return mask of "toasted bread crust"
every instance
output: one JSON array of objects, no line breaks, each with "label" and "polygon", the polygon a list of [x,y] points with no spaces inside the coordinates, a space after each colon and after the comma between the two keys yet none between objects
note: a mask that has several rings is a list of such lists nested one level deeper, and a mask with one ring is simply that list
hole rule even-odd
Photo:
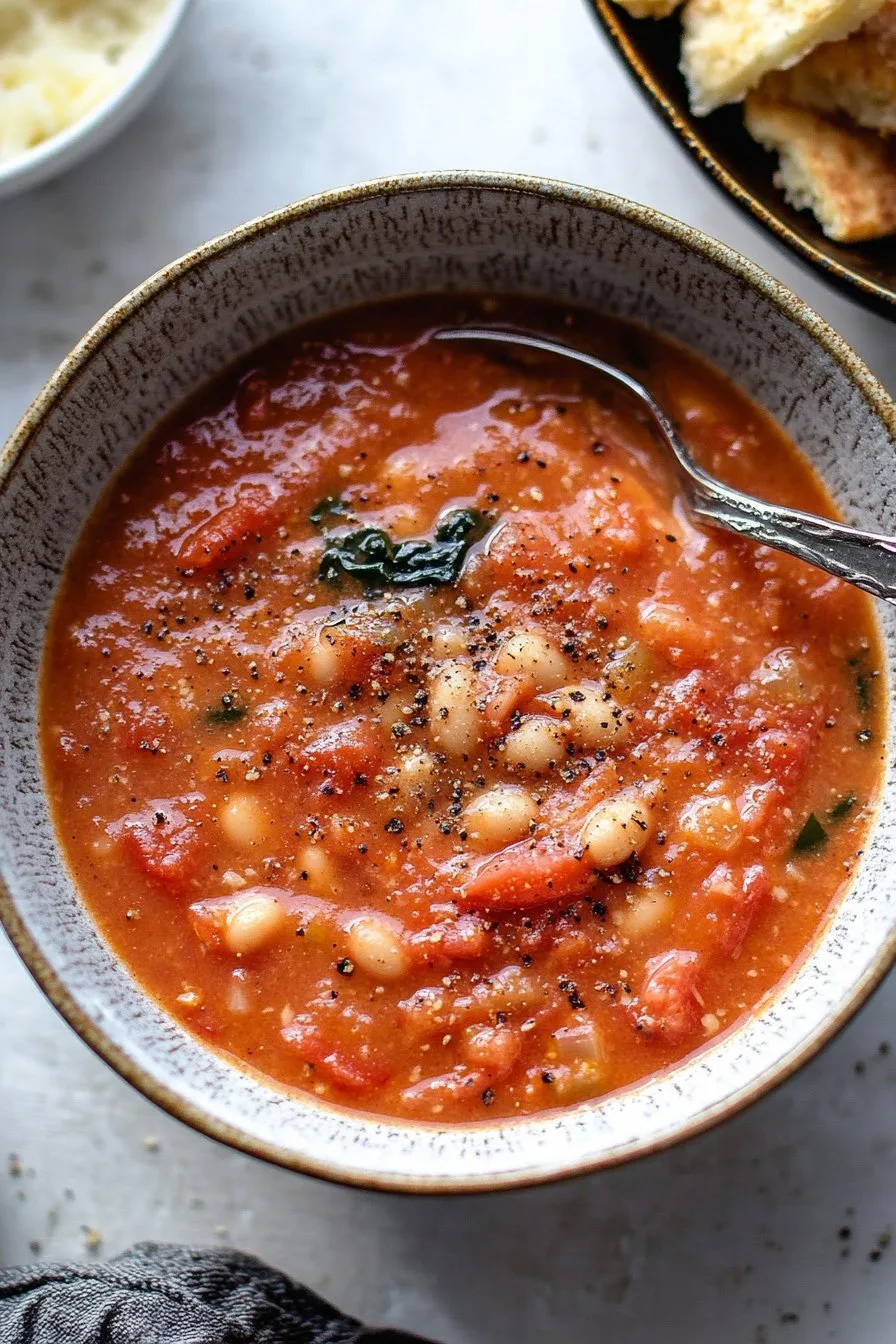
[{"label": "toasted bread crust", "polygon": [[758,90],[771,100],[794,103],[825,112],[844,112],[860,125],[888,134],[896,133],[896,0],[889,0],[882,9],[858,31],[845,40],[820,46],[790,70],[766,75]]},{"label": "toasted bread crust", "polygon": [[667,17],[681,4],[683,0],[616,0],[617,4],[635,18],[652,18],[659,19]]},{"label": "toasted bread crust", "polygon": [[745,120],[750,135],[767,149],[778,152],[780,165],[774,179],[795,209],[811,208],[828,237],[841,242],[861,242],[896,232],[896,143],[891,144],[875,133],[839,124],[815,111],[772,100],[757,92],[746,99]]},{"label": "toasted bread crust", "polygon": [[683,13],[682,69],[688,84],[692,108],[700,116],[723,104],[740,101],[769,72],[791,67],[822,43],[837,41],[856,30],[882,8],[883,0],[688,0]]}]

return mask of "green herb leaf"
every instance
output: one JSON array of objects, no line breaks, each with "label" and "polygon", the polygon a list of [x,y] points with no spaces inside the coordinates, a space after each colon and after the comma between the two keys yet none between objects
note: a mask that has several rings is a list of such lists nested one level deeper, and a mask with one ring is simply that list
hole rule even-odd
[{"label": "green herb leaf", "polygon": [[856,794],[848,794],[841,798],[827,813],[827,818],[832,821],[840,820],[846,816],[852,809],[858,800]]},{"label": "green herb leaf", "polygon": [[329,496],[320,500],[310,511],[309,518],[312,524],[319,527],[326,520],[332,518],[338,518],[351,516],[352,511],[349,505],[339,496]]},{"label": "green herb leaf", "polygon": [[813,851],[823,846],[828,838],[827,832],[814,813],[811,813],[793,843],[793,853],[805,853]]},{"label": "green herb leaf", "polygon": [[492,521],[476,509],[453,510],[436,528],[433,539],[413,539],[396,543],[381,529],[367,527],[342,536],[329,538],[319,568],[319,577],[326,581],[337,582],[344,577],[352,577],[362,582],[366,590],[377,591],[403,587],[425,587],[452,584],[459,579],[469,548],[489,531]]},{"label": "green herb leaf", "polygon": [[861,714],[866,715],[871,711],[873,700],[873,689],[874,673],[866,668],[867,649],[863,649],[858,653],[847,658],[847,665],[854,670],[857,701]]},{"label": "green herb leaf", "polygon": [[211,726],[216,727],[229,726],[243,719],[247,712],[247,706],[236,703],[232,695],[225,694],[221,698],[221,705],[209,707],[205,712],[206,721]]}]

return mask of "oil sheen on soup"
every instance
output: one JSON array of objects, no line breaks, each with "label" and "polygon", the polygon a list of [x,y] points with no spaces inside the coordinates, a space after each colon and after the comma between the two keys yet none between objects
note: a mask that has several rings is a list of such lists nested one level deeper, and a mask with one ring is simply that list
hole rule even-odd
[{"label": "oil sheen on soup", "polygon": [[279,1084],[370,1112],[444,1123],[526,1114],[602,1096],[671,1065],[756,1009],[810,944],[858,861],[881,775],[883,683],[874,616],[865,596],[790,557],[693,523],[648,426],[635,409],[576,366],[510,349],[433,341],[434,328],[483,319],[558,334],[635,372],[667,407],[699,460],[729,483],[767,498],[831,515],[831,499],[781,431],[725,379],[687,352],[627,324],[517,302],[428,298],[351,312],[293,333],[218,381],[154,435],[116,479],[88,525],[68,568],[47,639],[42,697],[44,764],[59,837],[83,899],[114,950],[164,1008],[215,1049]]}]

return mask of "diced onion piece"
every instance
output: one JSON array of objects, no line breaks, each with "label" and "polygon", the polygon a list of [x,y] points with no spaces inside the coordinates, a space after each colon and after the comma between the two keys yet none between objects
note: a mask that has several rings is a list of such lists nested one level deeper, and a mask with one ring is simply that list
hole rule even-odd
[{"label": "diced onion piece", "polygon": [[682,835],[691,845],[710,852],[726,853],[735,848],[741,838],[742,830],[739,812],[733,800],[726,793],[694,798],[685,808],[679,820],[679,829]]},{"label": "diced onion piece", "polygon": [[625,704],[632,700],[636,695],[656,677],[656,657],[645,644],[634,641],[623,650],[617,652],[605,665],[604,676],[608,687],[619,701]]},{"label": "diced onion piece", "polygon": [[596,1029],[593,1023],[589,1021],[579,1023],[573,1026],[561,1028],[554,1032],[552,1038],[558,1061],[565,1063],[584,1061],[596,1062],[601,1056],[600,1045]]},{"label": "diced onion piece", "polygon": [[434,786],[438,771],[438,764],[432,753],[415,747],[402,757],[400,768],[400,786],[402,794],[408,794],[414,797],[421,797]]}]

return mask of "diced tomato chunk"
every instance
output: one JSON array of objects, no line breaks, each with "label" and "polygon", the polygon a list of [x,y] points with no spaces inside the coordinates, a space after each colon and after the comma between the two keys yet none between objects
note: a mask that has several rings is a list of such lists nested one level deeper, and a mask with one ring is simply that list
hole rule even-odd
[{"label": "diced tomato chunk", "polygon": [[319,1026],[309,1019],[298,1017],[281,1031],[283,1039],[295,1049],[305,1063],[309,1064],[324,1080],[345,1091],[360,1093],[386,1084],[392,1072],[383,1061],[371,1059],[332,1044]]},{"label": "diced tomato chunk", "polygon": [[330,784],[342,790],[351,788],[360,777],[367,778],[379,768],[382,750],[379,736],[373,724],[362,716],[330,725],[305,744],[287,742],[284,748],[289,762],[304,776],[323,785]]},{"label": "diced tomato chunk", "polygon": [[110,829],[120,837],[123,847],[147,876],[174,891],[182,891],[197,869],[202,843],[202,834],[196,820],[168,800],[159,800],[147,808],[128,815]]},{"label": "diced tomato chunk", "polygon": [[236,392],[235,403],[238,424],[241,432],[249,434],[262,432],[270,426],[272,417],[272,388],[270,379],[254,369],[242,379]]},{"label": "diced tomato chunk", "polygon": [[681,1044],[696,1032],[700,1021],[701,1005],[696,993],[701,960],[696,952],[674,949],[649,960],[645,967],[646,975],[636,1003],[636,1024],[646,1035],[660,1037],[671,1044]]},{"label": "diced tomato chunk", "polygon": [[509,1076],[522,1054],[522,1038],[519,1031],[506,1026],[483,1025],[471,1028],[467,1031],[464,1046],[464,1057],[471,1068],[484,1071],[492,1084]]},{"label": "diced tomato chunk", "polygon": [[486,678],[486,693],[484,699],[484,720],[491,733],[497,735],[505,731],[515,710],[526,704],[534,696],[536,688],[535,678],[531,674],[503,676],[493,674]]},{"label": "diced tomato chunk", "polygon": [[119,709],[115,715],[117,737],[129,750],[146,752],[153,755],[167,749],[172,728],[170,716],[156,704],[130,701]]},{"label": "diced tomato chunk", "polygon": [[415,958],[422,964],[428,964],[438,960],[475,960],[485,955],[492,943],[492,937],[480,919],[471,915],[463,915],[457,919],[438,923],[415,933],[407,940],[407,944]]},{"label": "diced tomato chunk", "polygon": [[737,955],[755,920],[770,898],[771,884],[764,868],[754,864],[739,872],[726,862],[717,866],[706,880],[697,902],[696,908],[703,920],[713,928],[715,941],[721,952],[729,956]]},{"label": "diced tomato chunk", "polygon": [[439,1114],[446,1106],[453,1107],[463,1103],[470,1103],[479,1098],[488,1085],[488,1074],[482,1070],[471,1070],[459,1066],[450,1072],[425,1079],[405,1089],[402,1093],[402,1099],[408,1109],[422,1113]]},{"label": "diced tomato chunk", "polygon": [[657,698],[653,716],[659,727],[666,732],[672,732],[685,736],[703,737],[728,727],[729,717],[725,707],[729,697],[725,687],[715,673],[704,670],[693,670],[664,689]]},{"label": "diced tomato chunk", "polygon": [[568,839],[550,836],[534,841],[524,840],[483,861],[461,889],[460,896],[467,905],[490,909],[523,909],[550,905],[581,894],[593,880],[594,870],[586,860],[580,848]]},{"label": "diced tomato chunk", "polygon": [[186,569],[203,569],[217,564],[235,547],[254,538],[260,531],[270,525],[276,502],[268,491],[260,487],[244,491],[233,504],[214,513],[184,538],[177,549],[176,556],[179,566]]},{"label": "diced tomato chunk", "polygon": [[808,763],[817,729],[814,722],[805,720],[800,724],[792,724],[786,727],[770,729],[759,734],[752,745],[751,759],[761,767],[768,776],[781,786],[791,786],[797,782],[804,772]]}]

